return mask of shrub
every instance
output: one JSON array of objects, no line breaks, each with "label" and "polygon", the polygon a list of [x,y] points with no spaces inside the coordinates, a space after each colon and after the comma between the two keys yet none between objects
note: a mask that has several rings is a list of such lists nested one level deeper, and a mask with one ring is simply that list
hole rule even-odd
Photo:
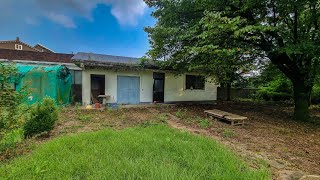
[{"label": "shrub", "polygon": [[315,103],[320,104],[320,84],[316,84],[313,88],[311,98],[312,96],[312,102]]},{"label": "shrub", "polygon": [[264,86],[258,91],[257,91],[256,96],[259,100],[260,99],[267,101],[284,101],[291,100],[293,95],[292,86],[289,80],[288,79],[278,78],[270,82]]},{"label": "shrub", "polygon": [[16,143],[21,141],[23,138],[22,128],[24,123],[27,116],[28,106],[22,104],[22,100],[27,96],[28,92],[24,86],[19,91],[15,90],[13,85],[19,83],[19,74],[16,67],[12,64],[4,64],[0,63],[0,152],[10,147],[14,147]]},{"label": "shrub", "polygon": [[30,117],[26,122],[24,126],[24,133],[26,137],[31,136],[42,133],[51,131],[54,127],[56,120],[57,122],[58,116],[58,111],[56,106],[54,100],[45,97],[41,103],[34,104],[31,108]]}]

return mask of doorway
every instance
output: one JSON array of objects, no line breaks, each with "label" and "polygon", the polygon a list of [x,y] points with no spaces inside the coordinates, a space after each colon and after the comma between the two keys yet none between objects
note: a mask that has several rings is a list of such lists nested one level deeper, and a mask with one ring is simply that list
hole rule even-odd
[{"label": "doorway", "polygon": [[136,76],[118,76],[117,79],[117,103],[120,104],[139,104],[140,102],[140,77]]},{"label": "doorway", "polygon": [[105,75],[99,75],[91,74],[91,99],[92,103],[103,103],[102,100],[103,102],[102,98],[98,98],[99,95],[105,95]]},{"label": "doorway", "polygon": [[164,90],[165,78],[165,74],[163,73],[154,73],[153,76],[154,81],[153,88],[153,102],[163,103],[164,101]]}]

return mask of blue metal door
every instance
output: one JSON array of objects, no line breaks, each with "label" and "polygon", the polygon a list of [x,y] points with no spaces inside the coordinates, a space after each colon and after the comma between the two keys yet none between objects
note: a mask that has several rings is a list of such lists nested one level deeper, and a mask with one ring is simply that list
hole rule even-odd
[{"label": "blue metal door", "polygon": [[140,102],[140,77],[132,76],[118,76],[117,79],[117,103],[120,104],[139,104]]}]

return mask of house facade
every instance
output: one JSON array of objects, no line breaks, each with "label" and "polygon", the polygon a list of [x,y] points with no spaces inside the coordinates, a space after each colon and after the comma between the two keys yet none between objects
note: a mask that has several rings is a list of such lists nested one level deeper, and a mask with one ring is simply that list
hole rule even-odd
[{"label": "house facade", "polygon": [[67,54],[39,52],[11,50],[5,49],[0,49],[0,61],[7,61],[28,66],[33,66],[50,67],[60,65],[66,66],[69,70],[72,78],[72,102],[79,102],[85,105],[98,103],[107,104],[141,104],[157,102],[160,103],[172,103],[193,102],[204,103],[213,102],[217,100],[217,84],[213,83],[212,78],[202,76],[196,73],[176,74],[176,72],[171,70],[164,70],[152,64],[141,64],[140,59],[127,57],[106,55],[87,53]]},{"label": "house facade", "polygon": [[151,103],[155,102],[164,103],[193,102],[214,102],[217,98],[217,85],[213,82],[211,78],[205,77],[195,73],[190,73],[179,75],[172,71],[161,70],[151,65],[141,65],[139,59],[135,58],[85,53],[77,53],[72,59],[76,64],[82,68],[82,100],[83,104],[93,104],[97,102],[111,104],[132,104]]},{"label": "house facade", "polygon": [[34,46],[29,45],[29,44],[22,42],[18,36],[15,40],[10,40],[0,41],[0,49],[16,50],[21,51],[41,52],[52,53],[54,53],[55,52],[46,47],[40,44],[38,44]]}]

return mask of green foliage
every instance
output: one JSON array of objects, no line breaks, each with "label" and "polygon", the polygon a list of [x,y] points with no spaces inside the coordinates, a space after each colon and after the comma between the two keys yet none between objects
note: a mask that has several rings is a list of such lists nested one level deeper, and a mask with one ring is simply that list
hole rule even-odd
[{"label": "green foliage", "polygon": [[206,128],[205,129],[210,127],[211,126],[211,122],[207,119],[201,119],[197,122],[199,122],[199,126],[202,128]]},{"label": "green foliage", "polygon": [[92,119],[91,115],[88,115],[80,114],[78,118],[80,121],[88,122],[89,121]]},{"label": "green foliage", "polygon": [[46,143],[40,145],[33,150],[32,154],[18,158],[4,165],[0,166],[0,179],[77,179],[152,179],[262,179],[269,179],[270,175],[266,167],[262,165],[257,168],[252,168],[226,148],[211,139],[172,129],[164,125],[144,127],[128,128],[121,130],[105,130],[97,132],[84,133],[56,138]]},{"label": "green foliage", "polygon": [[12,64],[4,64],[0,63],[0,151],[1,151],[7,148],[12,147],[18,142],[20,142],[23,137],[21,131],[21,129],[26,119],[28,110],[28,106],[22,104],[22,100],[28,93],[24,87],[20,91],[16,91],[14,88],[15,83],[17,83],[19,78],[16,67]]},{"label": "green foliage", "polygon": [[157,120],[162,123],[167,123],[168,119],[168,115],[166,114],[161,114],[157,115]]},{"label": "green foliage", "polygon": [[187,113],[186,115],[187,111],[186,109],[178,109],[178,110],[175,114],[178,118],[182,119],[186,118],[186,117]]},{"label": "green foliage", "polygon": [[316,79],[315,85],[314,85],[311,96],[312,102],[316,104],[320,104],[320,75],[318,75]]},{"label": "green foliage", "polygon": [[47,98],[43,98],[43,101],[39,103],[32,105],[30,115],[30,119],[28,119],[24,125],[24,133],[27,137],[47,132],[51,131],[54,127],[55,123],[58,119],[58,110],[53,99]]},{"label": "green foliage", "polygon": [[235,135],[234,131],[230,129],[224,129],[222,135],[223,133],[223,137],[228,138],[234,137]]},{"label": "green foliage", "polygon": [[0,142],[0,152],[4,152],[3,151],[10,148],[14,148],[16,144],[17,143],[21,142],[24,138],[24,134],[22,129],[15,129],[11,131],[6,133],[3,137]]},{"label": "green foliage", "polygon": [[276,101],[287,101],[292,99],[293,97],[292,87],[291,83],[288,79],[280,77],[268,83],[261,87],[259,88],[261,88],[257,93],[256,95],[257,97],[266,101],[271,101],[269,100]]},{"label": "green foliage", "polygon": [[155,26],[145,28],[150,38],[151,49],[147,54],[153,59],[164,59],[167,66],[182,72],[191,71],[199,71],[208,75],[214,75],[221,82],[232,82],[237,77],[258,65],[257,61],[270,61],[291,81],[296,92],[295,117],[301,120],[307,119],[309,115],[307,106],[316,75],[320,67],[320,24],[320,8],[318,0],[299,0],[295,1],[285,0],[270,1],[260,0],[232,0],[228,1],[214,0],[193,1],[187,0],[174,1],[162,0],[155,1],[145,0],[147,4],[156,10],[151,14],[158,20]]}]

